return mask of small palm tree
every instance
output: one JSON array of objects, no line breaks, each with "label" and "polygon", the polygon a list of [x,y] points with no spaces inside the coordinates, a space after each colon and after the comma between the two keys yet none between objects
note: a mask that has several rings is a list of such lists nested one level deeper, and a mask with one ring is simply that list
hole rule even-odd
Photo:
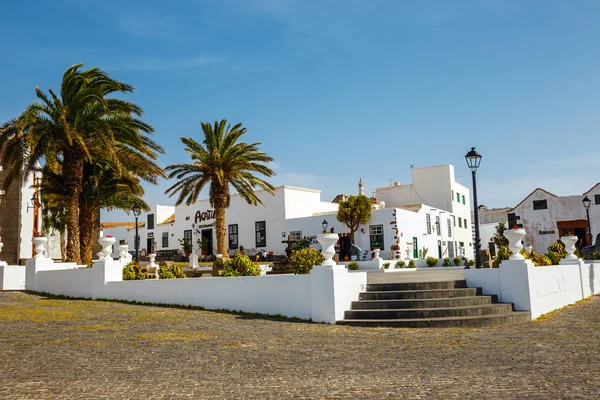
[{"label": "small palm tree", "polygon": [[274,187],[269,183],[254,174],[258,173],[266,177],[271,177],[276,174],[266,164],[274,159],[258,149],[259,142],[248,144],[237,140],[248,131],[240,123],[232,127],[224,119],[213,124],[201,122],[204,137],[203,145],[190,138],[181,138],[182,143],[186,145],[185,151],[190,154],[193,163],[187,164],[176,164],[168,166],[165,170],[170,171],[169,178],[174,178],[179,181],[164,192],[170,195],[179,194],[175,205],[185,204],[190,205],[196,202],[202,189],[209,184],[209,200],[211,205],[215,210],[216,222],[217,252],[227,258],[225,212],[230,204],[230,184],[248,204],[254,205],[263,204],[254,191],[257,186],[263,189],[268,193],[274,195]]}]

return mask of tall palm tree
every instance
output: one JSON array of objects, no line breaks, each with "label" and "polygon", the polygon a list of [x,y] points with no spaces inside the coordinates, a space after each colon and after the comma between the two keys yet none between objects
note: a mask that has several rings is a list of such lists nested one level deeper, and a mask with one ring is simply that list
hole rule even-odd
[{"label": "tall palm tree", "polygon": [[36,86],[37,101],[29,105],[22,114],[0,126],[0,146],[6,154],[1,163],[10,171],[5,182],[6,187],[22,174],[26,176],[36,168],[38,162],[43,160],[50,169],[57,171],[60,162],[64,179],[62,185],[66,192],[66,219],[68,238],[66,260],[81,263],[80,248],[79,203],[82,191],[84,163],[94,164],[99,156],[110,160],[116,172],[121,173],[122,165],[117,153],[117,143],[151,159],[156,159],[156,153],[163,149],[144,135],[153,132],[153,128],[138,118],[143,113],[140,107],[127,101],[108,97],[116,93],[133,92],[133,87],[113,79],[106,73],[97,68],[81,71],[82,64],[77,64],[65,70],[59,96],[49,88],[50,98]]},{"label": "tall palm tree", "polygon": [[269,183],[255,175],[257,173],[269,178],[275,174],[266,164],[274,159],[258,149],[259,142],[248,144],[237,140],[248,131],[240,124],[231,127],[224,118],[220,121],[215,121],[214,125],[202,121],[201,125],[204,136],[203,145],[190,138],[181,138],[182,143],[186,146],[185,151],[191,156],[192,164],[176,164],[168,166],[165,170],[170,171],[169,178],[174,178],[179,181],[167,189],[165,193],[171,196],[178,193],[176,205],[185,204],[190,205],[196,202],[202,189],[209,184],[209,199],[211,206],[215,209],[216,221],[217,252],[227,258],[225,212],[230,204],[230,184],[248,204],[254,205],[263,204],[254,191],[255,187],[260,187],[270,194],[274,195],[274,187]]}]

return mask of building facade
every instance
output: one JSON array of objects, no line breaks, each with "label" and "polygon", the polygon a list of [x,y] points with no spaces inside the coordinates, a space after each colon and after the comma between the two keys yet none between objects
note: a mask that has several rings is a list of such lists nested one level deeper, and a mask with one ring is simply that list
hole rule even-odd
[{"label": "building facade", "polygon": [[[564,235],[573,234],[579,237],[578,248],[590,245],[594,236],[600,233],[600,183],[598,183],[581,195],[558,196],[540,188],[536,189],[511,210],[508,216],[509,225],[521,225],[525,228],[527,235],[524,240],[525,244],[533,246],[534,250],[541,253],[546,253],[549,245]],[[591,205],[589,211],[591,234],[588,230],[588,222],[586,212],[582,202],[586,195],[591,201]]]},{"label": "building facade", "polygon": [[16,265],[22,260],[33,257],[33,248],[31,240],[35,232],[41,232],[41,209],[36,192],[32,187],[34,180],[34,174],[30,174],[24,181],[18,180],[13,181],[7,189],[3,189],[7,172],[0,165],[0,240],[3,244],[0,260],[4,261],[11,265]]},{"label": "building facade", "polygon": [[[454,181],[452,166],[445,166],[447,173],[441,181],[440,174],[429,178],[439,180],[431,186],[448,186],[448,197],[454,197],[446,203],[433,205],[426,204],[422,197],[402,199],[401,195],[388,196],[392,204],[387,204],[383,201],[374,201],[370,219],[366,224],[360,226],[355,235],[355,244],[362,250],[381,249],[381,256],[385,258],[391,256],[392,246],[399,246],[402,258],[412,259],[420,258],[426,248],[429,256],[441,258],[465,255],[469,258],[472,251],[472,242],[470,238],[469,203],[468,190]],[[289,242],[307,237],[312,238],[323,232],[323,221],[343,237],[349,237],[349,229],[337,221],[338,203],[322,201],[320,190],[283,186],[277,187],[273,196],[263,191],[257,191],[257,195],[265,205],[251,206],[237,195],[232,195],[231,202],[226,214],[227,246],[230,255],[239,250],[251,255],[260,252],[271,252],[275,255],[284,255]],[[216,251],[215,214],[208,200],[202,200],[190,206],[153,206],[151,211],[141,215],[138,227],[141,254],[151,251],[182,250],[183,239],[191,241],[197,254],[214,255]],[[134,249],[135,223],[105,223],[103,233],[130,244],[130,250]],[[363,190],[362,179],[359,183],[359,193]],[[429,196],[433,199],[436,195],[434,190]]]},{"label": "building facade", "polygon": [[[403,207],[427,204],[430,208],[429,218],[433,224],[442,223],[451,224],[452,235],[448,235],[443,238],[437,238],[442,249],[442,254],[450,255],[465,255],[470,258],[473,256],[473,236],[471,226],[471,206],[469,189],[455,181],[454,167],[449,164],[444,165],[418,168],[412,168],[412,183],[408,184],[395,183],[391,186],[376,189],[376,197],[378,202],[383,201],[387,207]],[[425,232],[426,235],[433,235],[428,228]]]}]

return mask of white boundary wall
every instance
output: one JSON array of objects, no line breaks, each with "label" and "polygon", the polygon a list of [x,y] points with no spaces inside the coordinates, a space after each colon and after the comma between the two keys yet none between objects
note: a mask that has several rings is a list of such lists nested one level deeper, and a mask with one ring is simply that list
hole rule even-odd
[{"label": "white boundary wall", "polygon": [[0,290],[21,290],[25,289],[25,266],[9,266],[1,262],[0,263]]},{"label": "white boundary wall", "polygon": [[516,310],[530,311],[534,319],[544,314],[586,298],[594,294],[600,293],[600,263],[596,262],[586,263],[580,260],[573,263],[553,266],[535,267],[530,260],[508,260],[502,262],[499,268],[490,269],[486,268],[465,270],[465,278],[469,287],[481,287],[485,294],[497,294],[500,302],[512,302]]},{"label": "white boundary wall", "polygon": [[317,322],[333,323],[344,318],[344,312],[350,308],[352,301],[358,300],[359,293],[366,290],[366,272],[350,273],[342,266],[330,267],[316,266],[309,275],[294,275],[217,278],[196,278],[161,280],[122,281],[122,267],[118,261],[96,261],[92,268],[75,268],[74,264],[65,268],[65,264],[55,263],[48,259],[29,259],[27,263],[25,289],[57,295],[98,299],[110,299],[164,304],[200,306],[209,309],[222,309],[234,311],[252,312],[313,320]]}]

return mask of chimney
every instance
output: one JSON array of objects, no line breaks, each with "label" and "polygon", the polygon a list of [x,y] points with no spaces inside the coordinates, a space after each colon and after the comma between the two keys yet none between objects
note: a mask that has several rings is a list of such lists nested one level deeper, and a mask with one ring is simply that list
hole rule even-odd
[{"label": "chimney", "polygon": [[364,195],[364,186],[362,180],[362,178],[360,178],[358,185],[358,195]]}]

